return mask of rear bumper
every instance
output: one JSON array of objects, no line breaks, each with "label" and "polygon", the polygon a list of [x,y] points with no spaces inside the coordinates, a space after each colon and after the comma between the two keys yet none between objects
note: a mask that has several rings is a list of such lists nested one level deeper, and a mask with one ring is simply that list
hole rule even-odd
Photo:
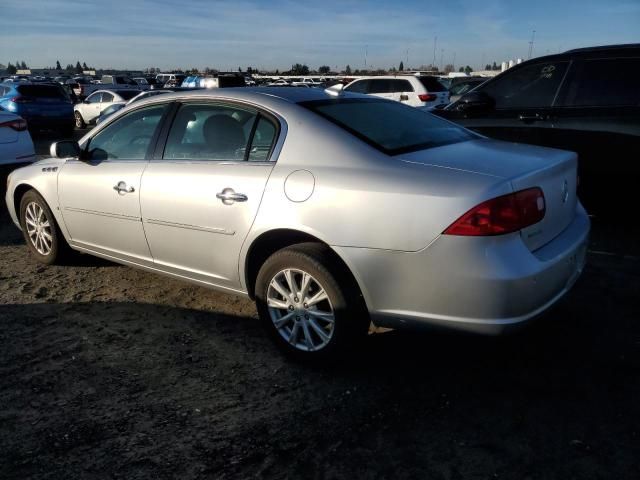
[{"label": "rear bumper", "polygon": [[590,222],[582,206],[578,204],[577,214],[573,222],[555,239],[534,252],[527,250],[518,233],[494,237],[475,237],[441,236],[425,249],[414,253],[338,247],[337,251],[352,269],[361,287],[374,324],[391,328],[434,326],[477,333],[495,335],[520,326],[541,315],[568,292],[581,274],[585,261]]}]

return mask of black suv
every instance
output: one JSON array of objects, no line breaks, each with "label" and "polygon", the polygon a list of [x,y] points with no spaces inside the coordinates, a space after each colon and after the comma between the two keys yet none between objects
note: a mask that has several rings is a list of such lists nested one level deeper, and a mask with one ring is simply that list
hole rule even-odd
[{"label": "black suv", "polygon": [[605,216],[623,212],[638,202],[640,186],[640,44],[576,49],[560,54],[536,58],[515,66],[468,93],[444,109],[434,113],[492,138],[571,150],[579,154],[580,197],[587,209]]}]

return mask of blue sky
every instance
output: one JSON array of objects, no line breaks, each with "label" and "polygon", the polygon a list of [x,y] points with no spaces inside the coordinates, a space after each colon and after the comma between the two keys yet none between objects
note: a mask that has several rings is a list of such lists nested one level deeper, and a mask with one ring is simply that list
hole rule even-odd
[{"label": "blue sky", "polygon": [[452,63],[454,56],[456,66],[468,64],[475,68],[486,63],[527,56],[532,29],[536,31],[534,56],[590,45],[640,42],[640,0],[529,0],[431,0],[395,2],[342,0],[303,1],[275,0],[264,2],[249,0],[226,1],[204,0],[0,0],[3,21],[0,30],[0,64],[24,59],[32,67],[52,66],[58,59],[63,65],[79,60],[98,67],[143,68],[212,67],[226,70],[249,67],[286,69],[295,63],[305,63],[314,69],[323,64],[342,69],[348,64],[353,68],[363,68],[367,54],[367,66],[376,68],[397,66],[401,60],[415,67],[433,62],[434,36],[438,35],[435,63]]}]

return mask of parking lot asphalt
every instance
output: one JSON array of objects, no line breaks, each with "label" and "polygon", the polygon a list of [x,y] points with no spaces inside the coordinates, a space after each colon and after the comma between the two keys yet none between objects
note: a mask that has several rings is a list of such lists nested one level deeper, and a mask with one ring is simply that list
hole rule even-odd
[{"label": "parking lot asphalt", "polygon": [[0,226],[0,411],[0,479],[161,478],[283,478],[576,479],[637,479],[640,473],[640,231],[596,217],[585,272],[573,290],[552,312],[529,328],[509,336],[493,338],[431,332],[395,332],[369,336],[362,349],[343,364],[332,368],[308,367],[283,358],[263,333],[251,302],[83,255],[67,266],[43,267],[30,258],[21,236],[2,207]]}]

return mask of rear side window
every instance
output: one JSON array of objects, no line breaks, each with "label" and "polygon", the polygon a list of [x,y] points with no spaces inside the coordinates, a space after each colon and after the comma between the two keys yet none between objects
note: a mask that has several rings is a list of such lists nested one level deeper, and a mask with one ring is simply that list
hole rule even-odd
[{"label": "rear side window", "polygon": [[533,108],[548,107],[552,105],[558,89],[563,79],[568,66],[568,61],[552,62],[539,63],[517,67],[512,70],[508,70],[493,81],[489,82],[482,90],[494,99],[496,104],[496,109],[527,108]]},{"label": "rear side window", "polygon": [[637,80],[640,76],[640,58],[614,58],[607,59],[588,60],[575,64],[570,71],[566,89],[563,98],[559,99],[557,104],[563,106],[640,106],[640,84]]},{"label": "rear side window", "polygon": [[244,77],[240,76],[221,76],[217,78],[219,83],[219,88],[236,87],[240,87],[245,86],[245,82]]},{"label": "rear side window", "polygon": [[411,84],[408,80],[392,80],[390,81],[391,87],[391,91],[394,92],[413,92],[414,90]]},{"label": "rear side window", "polygon": [[391,85],[391,80],[385,79],[371,79],[369,83],[368,93],[373,94],[388,93],[392,92]]},{"label": "rear side window", "polygon": [[31,97],[39,98],[43,98],[66,99],[66,96],[61,88],[53,85],[22,85],[17,87],[18,92],[23,95]]},{"label": "rear side window", "polygon": [[381,151],[390,155],[420,150],[464,141],[476,138],[474,134],[421,110],[397,102],[375,99],[345,99],[313,101],[300,103],[305,107],[334,123]]},{"label": "rear side window", "polygon": [[112,94],[104,92],[103,94],[102,92],[102,98],[101,102],[104,103],[112,102],[114,97],[113,96]]},{"label": "rear side window", "polygon": [[[276,128],[271,122],[252,108],[217,104],[186,104],[181,106],[173,122],[168,136],[163,158],[171,160],[182,159],[188,160],[267,161],[276,135]],[[252,146],[247,150],[249,142]]]},{"label": "rear side window", "polygon": [[129,100],[131,99],[140,93],[140,91],[138,90],[118,90],[116,93],[124,100]]},{"label": "rear side window", "polygon": [[418,79],[428,92],[443,92],[447,90],[445,86],[438,81],[435,77],[425,76],[419,76]]}]

